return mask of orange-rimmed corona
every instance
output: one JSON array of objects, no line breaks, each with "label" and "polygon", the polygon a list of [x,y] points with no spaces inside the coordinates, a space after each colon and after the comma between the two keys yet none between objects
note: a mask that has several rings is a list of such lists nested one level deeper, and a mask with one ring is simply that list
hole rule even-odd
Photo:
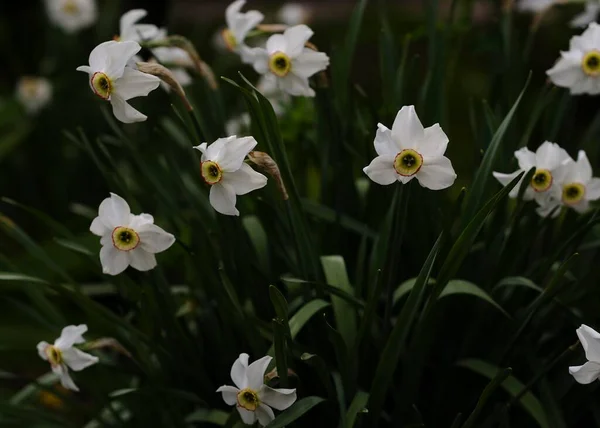
[{"label": "orange-rimmed corona", "polygon": [[405,149],[396,155],[394,162],[394,168],[396,172],[400,175],[408,177],[416,174],[421,168],[423,164],[423,159],[422,155],[414,150],[410,149]]},{"label": "orange-rimmed corona", "polygon": [[136,249],[140,242],[139,234],[134,230],[130,228],[121,226],[113,229],[112,235],[112,240],[114,247],[121,251],[130,251]]},{"label": "orange-rimmed corona", "polygon": [[109,100],[113,87],[112,82],[110,78],[106,74],[102,72],[97,72],[92,75],[91,80],[91,86],[94,93],[101,98],[105,100]]}]

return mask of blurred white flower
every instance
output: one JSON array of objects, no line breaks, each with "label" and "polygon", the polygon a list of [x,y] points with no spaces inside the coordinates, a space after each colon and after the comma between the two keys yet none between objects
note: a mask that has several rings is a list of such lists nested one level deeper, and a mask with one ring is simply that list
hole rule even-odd
[{"label": "blurred white flower", "polygon": [[593,21],[581,35],[571,38],[569,51],[565,51],[561,52],[561,57],[551,69],[547,70],[547,74],[556,86],[570,88],[570,93],[574,95],[586,93],[592,95],[600,94],[600,26]]},{"label": "blurred white flower", "polygon": [[147,271],[153,269],[157,264],[155,254],[167,250],[175,241],[174,236],[155,225],[153,217],[148,214],[132,215],[128,203],[118,195],[111,193],[111,197],[103,200],[99,207],[99,215],[93,221],[90,227],[90,231],[101,238],[100,260],[105,274],[116,275],[122,272],[129,266],[141,271]]},{"label": "blurred white flower", "polygon": [[251,118],[249,113],[245,112],[229,120],[225,124],[225,130],[228,135],[235,135],[243,133],[249,129],[251,124]]},{"label": "blurred white flower", "polygon": [[[497,172],[493,172],[493,176],[504,186],[511,182],[514,178],[522,172],[526,172],[534,166],[536,169],[530,184],[526,189],[523,196],[523,200],[530,200],[534,199],[541,205],[547,208],[553,189],[559,187],[567,170],[563,166],[570,161],[572,161],[568,153],[557,144],[546,141],[536,150],[535,153],[524,147],[514,152],[514,154],[518,161],[519,169],[512,173],[508,174]],[[517,197],[522,180],[509,192],[509,197],[513,198]]]},{"label": "blurred white flower", "polygon": [[541,12],[547,9],[556,3],[556,0],[520,0],[517,4],[517,9],[521,11],[528,12]]},{"label": "blurred white flower", "polygon": [[52,371],[59,376],[62,386],[73,391],[79,391],[69,374],[69,368],[75,371],[80,371],[98,362],[98,358],[89,354],[85,353],[74,347],[74,344],[80,344],[85,342],[83,335],[88,329],[86,324],[75,326],[73,325],[63,328],[60,336],[52,345],[44,341],[38,343],[37,348],[39,356],[43,359],[50,362]]},{"label": "blurred white flower", "polygon": [[308,23],[310,17],[310,13],[307,7],[300,3],[290,2],[285,4],[277,11],[277,20],[287,25],[291,26]]},{"label": "blurred white flower", "polygon": [[576,27],[583,28],[587,26],[596,20],[600,11],[600,2],[597,0],[588,0],[585,6],[584,11],[574,17],[570,24],[572,27]]},{"label": "blurred white flower", "polygon": [[589,384],[600,377],[600,334],[593,329],[583,323],[576,331],[579,339],[584,349],[586,358],[588,360],[583,366],[573,366],[569,367],[569,372],[579,384]]},{"label": "blurred white flower", "polygon": [[416,177],[421,186],[433,190],[439,190],[449,187],[454,183],[456,176],[450,160],[444,156],[449,139],[438,124],[424,129],[415,111],[414,106],[404,106],[398,113],[393,124],[392,131],[379,122],[377,133],[374,142],[375,149],[378,155],[363,171],[373,181],[382,185],[388,185],[398,181],[405,184]]},{"label": "blurred white flower", "polygon": [[275,418],[272,408],[279,410],[285,410],[295,402],[297,397],[295,389],[275,389],[265,385],[264,378],[266,370],[273,357],[266,356],[248,365],[249,355],[242,353],[232,366],[230,374],[235,387],[224,385],[218,388],[217,392],[221,392],[225,403],[232,406],[236,406],[243,422],[248,425],[253,425],[257,421],[262,426],[266,426]]},{"label": "blurred white flower", "polygon": [[246,45],[245,41],[247,34],[259,24],[264,19],[264,15],[260,11],[252,10],[244,13],[240,12],[242,8],[245,4],[247,0],[237,0],[230,4],[226,9],[225,18],[227,27],[222,32],[222,37],[228,49],[239,54],[243,62],[247,63],[251,63],[250,50]]},{"label": "blurred white flower", "polygon": [[[181,86],[186,86],[192,83],[192,78],[185,68],[194,68],[194,63],[186,51],[177,47],[159,47],[151,49],[155,58],[163,65],[169,68]],[[154,40],[162,40],[167,38],[167,29],[161,28],[153,39]],[[170,86],[164,82],[161,82],[161,86],[168,92],[170,91]]]},{"label": "blurred white flower", "polygon": [[148,118],[128,104],[127,100],[141,96],[146,96],[160,85],[160,79],[156,77],[125,66],[140,51],[141,47],[137,42],[131,41],[120,42],[114,41],[109,41],[101,44],[92,50],[89,57],[90,66],[80,66],[76,70],[88,73],[90,78],[89,83],[92,90],[99,97],[111,103],[115,117],[125,123],[144,121]]},{"label": "blurred white flower", "polygon": [[16,98],[24,107],[28,114],[35,114],[38,112],[50,102],[52,98],[52,86],[49,80],[43,77],[23,76],[18,81],[16,89]]},{"label": "blurred white flower", "polygon": [[158,35],[159,31],[158,27],[152,24],[138,24],[138,21],[145,17],[147,15],[147,11],[142,9],[134,9],[127,12],[121,16],[119,28],[120,30],[118,41],[134,41],[139,42],[154,39]]},{"label": "blurred white flower", "polygon": [[205,182],[211,186],[209,198],[211,204],[217,212],[227,215],[239,215],[236,205],[236,195],[243,195],[263,187],[267,184],[267,178],[254,170],[244,162],[245,157],[258,144],[253,137],[246,137],[238,138],[234,135],[226,138],[219,138],[209,146],[205,142],[194,148],[202,152],[201,163],[201,173]]},{"label": "blurred white flower", "polygon": [[45,0],[46,7],[49,18],[54,24],[60,27],[67,33],[74,33],[95,23],[97,19],[97,13],[96,0]]},{"label": "blurred white flower", "polygon": [[325,53],[315,51],[305,47],[305,43],[309,40],[314,33],[307,25],[299,25],[287,29],[283,34],[272,35],[268,40],[265,48],[252,48],[250,55],[253,60],[253,67],[258,73],[269,76],[277,82],[277,86],[282,90],[293,96],[315,96],[314,90],[310,88],[308,78],[320,71],[325,70],[329,64],[329,58]]},{"label": "blurred white flower", "polygon": [[262,75],[257,84],[256,87],[270,102],[276,115],[280,116],[285,112],[291,101],[291,96],[287,93],[280,89],[277,80],[278,80],[276,76],[271,74]]}]

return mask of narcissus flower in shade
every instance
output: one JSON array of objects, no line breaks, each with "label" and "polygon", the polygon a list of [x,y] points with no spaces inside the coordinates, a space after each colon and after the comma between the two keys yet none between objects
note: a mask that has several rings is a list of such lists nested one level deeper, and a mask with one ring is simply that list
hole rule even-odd
[{"label": "narcissus flower in shade", "polygon": [[242,353],[232,366],[230,374],[235,386],[222,386],[216,391],[222,393],[223,399],[227,405],[236,406],[243,422],[248,425],[252,425],[257,421],[262,426],[268,425],[275,417],[272,409],[285,410],[295,402],[297,397],[295,389],[275,389],[265,385],[264,378],[266,370],[273,357],[267,356],[248,364],[249,358],[248,354]]},{"label": "narcissus flower in shade", "polygon": [[160,85],[160,79],[156,77],[139,71],[126,66],[129,61],[140,51],[141,47],[137,42],[131,41],[118,42],[114,41],[107,41],[93,49],[89,57],[89,66],[80,66],[76,70],[88,73],[90,86],[92,90],[98,97],[111,103],[115,117],[122,122],[129,123],[144,121],[148,118],[128,104],[127,100],[141,96],[146,96]]},{"label": "narcissus flower in shade", "polygon": [[553,67],[546,72],[550,79],[555,85],[560,87],[569,88],[571,94],[575,95],[580,94],[586,94],[595,95],[600,93],[600,26],[593,21],[584,32],[579,36],[575,36],[571,39],[569,50],[561,52],[561,58],[557,61]]},{"label": "narcissus flower in shade", "polygon": [[278,21],[290,26],[308,23],[310,17],[310,13],[308,9],[305,5],[299,3],[291,2],[290,3],[286,3],[279,9],[277,13],[277,17]]},{"label": "narcissus flower in shade", "polygon": [[589,384],[600,377],[600,333],[583,323],[576,331],[578,338],[584,349],[587,362],[581,366],[573,366],[569,367],[569,372],[579,384]]},{"label": "narcissus flower in shade", "polygon": [[586,27],[597,19],[598,15],[600,12],[600,2],[597,0],[588,0],[585,5],[584,11],[574,17],[570,24],[573,27],[585,28]]},{"label": "narcissus flower in shade", "polygon": [[404,106],[397,114],[391,130],[379,122],[374,144],[378,156],[362,171],[373,181],[382,185],[388,185],[398,181],[405,184],[414,178],[418,180],[420,185],[431,190],[439,190],[449,187],[454,183],[456,176],[450,160],[444,156],[449,139],[438,124],[424,129],[413,106]]},{"label": "narcissus flower in shade", "polygon": [[87,326],[83,324],[77,326],[73,325],[63,328],[60,336],[52,345],[44,341],[38,343],[37,348],[39,356],[50,363],[52,371],[59,376],[62,386],[68,389],[75,391],[79,390],[73,381],[69,373],[69,369],[76,371],[80,371],[98,362],[98,358],[82,351],[73,346],[76,344],[83,344],[85,341],[82,335],[87,331]]},{"label": "narcissus flower in shade", "polygon": [[248,154],[257,144],[256,140],[252,137],[246,137],[238,138],[234,135],[226,138],[220,138],[209,146],[205,142],[194,148],[202,152],[201,163],[201,174],[204,180],[210,187],[209,200],[214,209],[221,214],[238,216],[239,212],[236,207],[236,195],[243,195],[263,187],[267,184],[267,178],[254,170],[243,161]]},{"label": "narcissus flower in shade", "polygon": [[167,250],[175,241],[175,237],[154,224],[154,218],[148,214],[132,215],[128,203],[118,195],[111,193],[111,197],[104,200],[99,207],[99,215],[93,221],[90,227],[90,231],[101,238],[100,259],[104,274],[116,275],[122,272],[129,266],[141,271],[147,271],[153,269],[157,264],[155,254]]},{"label": "narcissus flower in shade", "polygon": [[18,80],[16,91],[16,98],[23,106],[28,114],[36,114],[50,102],[52,98],[52,86],[49,80],[42,77],[25,76]]},{"label": "narcissus flower in shade", "polygon": [[246,0],[237,0],[230,4],[226,10],[225,16],[227,28],[222,31],[222,37],[228,49],[241,55],[242,61],[247,63],[251,61],[249,48],[245,45],[245,39],[249,32],[262,22],[264,16],[261,12],[254,10],[246,12],[241,12],[242,7],[246,4]]},{"label": "narcissus flower in shade", "polygon": [[[535,200],[544,205],[552,194],[551,190],[560,184],[566,171],[563,166],[571,160],[567,152],[557,144],[546,141],[537,149],[535,153],[525,147],[517,150],[514,154],[518,162],[519,169],[512,173],[508,174],[497,172],[493,172],[493,176],[504,186],[511,182],[514,178],[522,172],[526,172],[534,166],[536,169],[529,186],[525,190],[523,197],[524,200]],[[512,199],[518,196],[521,180],[511,191],[509,195]]]},{"label": "narcissus flower in shade", "polygon": [[96,0],[46,0],[45,2],[48,15],[52,23],[61,28],[68,33],[74,33],[95,23],[97,19],[97,13]]},{"label": "narcissus flower in shade", "polygon": [[153,39],[157,37],[159,30],[157,26],[152,24],[139,24],[137,23],[147,15],[147,11],[142,9],[134,9],[127,12],[121,16],[119,28],[120,33],[117,39],[120,41],[134,41],[139,42]]},{"label": "narcissus flower in shade", "polygon": [[279,88],[290,95],[311,97],[315,96],[315,92],[309,85],[309,77],[327,68],[329,64],[329,57],[324,53],[305,47],[306,42],[312,37],[313,31],[305,25],[299,25],[287,29],[283,34],[274,34],[267,40],[266,48],[252,48],[251,53],[254,69],[260,74],[270,76],[275,79]]}]

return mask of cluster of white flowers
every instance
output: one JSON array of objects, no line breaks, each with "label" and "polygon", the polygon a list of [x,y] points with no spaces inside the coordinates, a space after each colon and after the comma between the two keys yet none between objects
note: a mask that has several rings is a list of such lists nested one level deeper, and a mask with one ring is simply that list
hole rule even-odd
[{"label": "cluster of white flowers", "polygon": [[[525,147],[517,150],[514,154],[519,166],[518,170],[509,174],[494,172],[494,176],[502,185],[506,185],[522,172],[535,168],[534,174],[523,195],[523,200],[535,200],[538,204],[537,213],[544,217],[550,215],[557,216],[560,211],[559,206],[567,206],[581,213],[588,210],[590,201],[600,199],[600,179],[593,177],[591,165],[584,151],[579,151],[577,161],[573,160],[566,151],[557,144],[546,141],[534,153]],[[523,179],[510,191],[509,196],[513,198],[517,197]]]}]

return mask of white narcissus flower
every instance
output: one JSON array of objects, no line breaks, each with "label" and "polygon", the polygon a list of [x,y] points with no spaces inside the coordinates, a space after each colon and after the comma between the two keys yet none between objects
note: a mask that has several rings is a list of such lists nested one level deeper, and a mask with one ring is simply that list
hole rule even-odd
[{"label": "white narcissus flower", "polygon": [[291,96],[279,88],[276,76],[271,74],[262,75],[255,87],[268,99],[272,106],[276,115],[280,116],[284,114],[291,101]]},{"label": "white narcissus flower", "polygon": [[[523,200],[531,200],[535,199],[541,205],[546,205],[553,189],[560,186],[566,171],[563,166],[571,160],[567,152],[557,144],[546,141],[536,150],[535,153],[524,147],[514,152],[514,154],[518,161],[519,169],[512,173],[508,174],[497,172],[493,172],[493,176],[504,186],[511,182],[514,178],[522,172],[526,172],[534,166],[536,169],[530,184],[526,189],[523,196]],[[513,198],[517,197],[522,180],[509,192],[509,197]]]},{"label": "white narcissus flower", "polygon": [[310,13],[307,7],[299,3],[292,2],[286,3],[278,10],[277,15],[277,19],[281,22],[289,26],[304,24],[308,23]]},{"label": "white narcissus flower", "polygon": [[241,11],[247,0],[237,0],[230,4],[226,10],[225,16],[227,27],[222,32],[222,37],[228,49],[233,52],[240,54],[243,62],[247,63],[251,63],[250,50],[246,45],[245,41],[247,34],[264,20],[264,15],[260,11],[253,10],[243,13]]},{"label": "white narcissus flower", "polygon": [[243,195],[263,187],[267,184],[267,178],[254,170],[244,162],[245,157],[258,144],[253,137],[246,137],[238,138],[234,135],[226,138],[219,138],[209,146],[205,142],[194,148],[202,152],[201,163],[201,173],[204,180],[210,187],[209,199],[213,208],[221,214],[238,216],[239,212],[236,207],[236,195]]},{"label": "white narcissus flower", "polygon": [[222,393],[223,399],[227,405],[236,406],[243,422],[248,425],[252,425],[257,421],[261,426],[266,426],[275,418],[272,408],[279,410],[285,410],[295,402],[297,397],[295,389],[275,389],[265,385],[264,378],[265,372],[272,359],[270,356],[266,356],[248,365],[249,355],[242,353],[232,366],[230,374],[235,386],[222,386],[216,391]]},{"label": "white narcissus flower", "polygon": [[93,221],[90,227],[90,231],[101,238],[100,260],[105,274],[116,275],[122,272],[129,266],[141,271],[147,271],[153,269],[157,264],[155,254],[167,250],[175,241],[174,236],[155,225],[153,217],[148,214],[132,215],[128,203],[118,195],[111,193],[111,197],[104,200],[99,207],[99,215]]},{"label": "white narcissus flower", "polygon": [[142,9],[134,9],[127,12],[121,16],[119,28],[120,32],[118,39],[120,41],[134,41],[139,42],[149,40],[156,38],[159,32],[158,27],[152,24],[138,24],[138,21],[145,17],[147,15],[147,11]]},{"label": "white narcissus flower", "polygon": [[554,84],[560,87],[569,88],[571,94],[575,95],[580,94],[586,94],[595,95],[600,93],[600,26],[593,21],[584,32],[579,36],[575,36],[571,38],[569,50],[561,52],[561,57],[551,69],[548,69],[546,73]]},{"label": "white narcissus flower", "polygon": [[600,12],[600,2],[597,0],[588,0],[585,6],[584,11],[574,17],[570,24],[573,27],[583,28],[588,26],[592,22],[596,21],[597,17]]},{"label": "white narcissus flower", "polygon": [[304,46],[312,36],[314,32],[305,25],[298,25],[287,29],[283,34],[272,35],[267,41],[266,48],[253,48],[251,55],[253,59],[253,68],[262,75],[268,75],[275,79],[279,88],[289,94],[295,96],[304,96],[311,97],[315,96],[314,90],[310,88],[308,78],[327,68],[329,64],[329,58],[325,53],[315,51]]},{"label": "white narcissus flower", "polygon": [[535,12],[535,13],[544,11],[556,3],[556,0],[520,0],[517,4],[517,9],[521,11],[528,12]]},{"label": "white narcissus flower", "polygon": [[146,96],[160,85],[160,78],[139,71],[126,66],[129,61],[140,51],[141,47],[137,42],[131,41],[120,42],[114,41],[107,41],[93,49],[89,57],[90,66],[80,66],[76,70],[88,73],[90,87],[95,94],[104,100],[110,101],[115,117],[122,122],[129,123],[144,121],[148,118],[128,104],[127,100],[141,96]]},{"label": "white narcissus flower", "polygon": [[60,336],[52,345],[44,341],[38,343],[37,348],[39,356],[43,359],[50,362],[52,371],[59,376],[62,386],[73,391],[79,391],[69,374],[69,369],[76,371],[80,371],[98,362],[99,358],[83,352],[73,345],[84,343],[85,341],[82,335],[87,331],[87,326],[84,324],[77,326],[73,325],[63,328]]},{"label": "white narcissus flower", "polygon": [[600,377],[600,334],[593,329],[583,323],[576,331],[578,337],[584,349],[587,362],[581,366],[573,366],[569,367],[569,372],[579,384],[589,384]]},{"label": "white narcissus flower", "polygon": [[95,23],[97,19],[97,13],[96,0],[46,0],[45,2],[48,15],[51,21],[56,25],[60,27],[67,33],[74,33]]},{"label": "white narcissus flower", "polygon": [[229,120],[225,124],[225,130],[227,134],[232,135],[236,135],[248,130],[251,125],[251,118],[249,113],[245,112]]},{"label": "white narcissus flower", "polygon": [[405,184],[416,177],[420,185],[431,190],[439,190],[449,187],[454,183],[456,176],[450,160],[444,156],[449,139],[438,124],[424,129],[415,111],[414,106],[404,106],[398,113],[395,119],[391,130],[379,122],[374,144],[378,156],[362,171],[373,181],[382,185],[388,185],[398,181]]},{"label": "white narcissus flower", "polygon": [[52,86],[49,80],[42,77],[24,76],[18,80],[16,91],[16,98],[24,107],[28,114],[35,114],[38,112],[50,102],[52,98]]}]

